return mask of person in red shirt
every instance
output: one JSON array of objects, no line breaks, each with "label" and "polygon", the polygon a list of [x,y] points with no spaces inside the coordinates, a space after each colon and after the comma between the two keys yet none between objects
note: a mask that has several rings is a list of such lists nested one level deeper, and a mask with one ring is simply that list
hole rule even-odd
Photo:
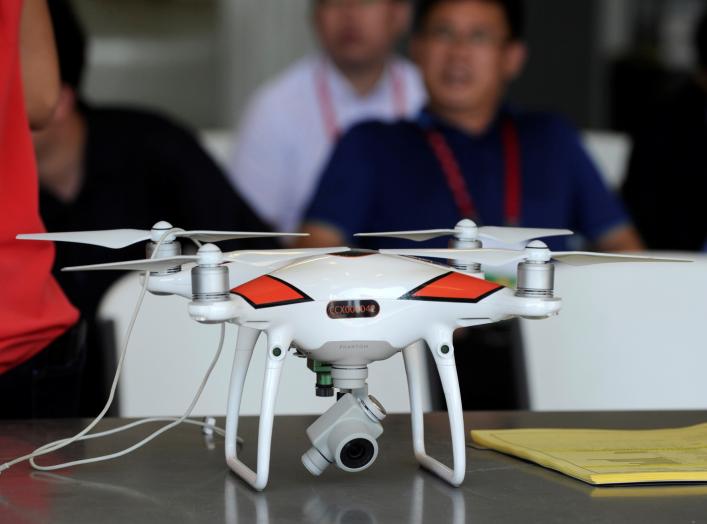
[{"label": "person in red shirt", "polygon": [[38,208],[38,182],[30,132],[30,127],[37,130],[51,118],[59,94],[59,77],[51,26],[45,0],[1,0],[0,10],[0,208],[3,214],[0,229],[0,418],[51,417],[76,416],[78,407],[79,378],[84,355],[78,312],[68,301],[51,274],[55,246],[49,243],[15,240],[16,234],[44,231]]}]

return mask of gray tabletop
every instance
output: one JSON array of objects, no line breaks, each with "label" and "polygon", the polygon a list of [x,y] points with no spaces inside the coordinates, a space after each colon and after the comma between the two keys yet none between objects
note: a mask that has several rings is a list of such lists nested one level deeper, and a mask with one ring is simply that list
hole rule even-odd
[{"label": "gray tabletop", "polygon": [[[707,523],[707,485],[675,485],[596,488],[541,467],[493,452],[468,448],[466,481],[456,490],[418,468],[412,454],[409,416],[392,414],[384,422],[385,432],[379,440],[380,452],[376,463],[363,473],[348,474],[331,467],[316,479],[300,464],[300,456],[309,446],[304,430],[316,417],[304,416],[276,417],[270,483],[264,492],[256,493],[230,473],[223,458],[223,439],[205,440],[198,427],[181,425],[134,453],[110,462],[77,467],[50,474],[31,471],[27,464],[20,464],[0,475],[0,523],[82,522],[211,522],[256,523],[283,522],[332,523],[432,522],[436,524],[472,522],[634,522]],[[466,414],[466,429],[533,427],[656,428],[694,424],[707,420],[707,412],[566,413],[480,412]],[[84,421],[52,421],[0,422],[0,459],[4,462],[50,440],[67,436],[83,428]],[[51,458],[62,461],[101,454],[124,448],[148,432],[146,427],[77,445]],[[434,413],[426,416],[428,451],[434,456],[450,459],[447,414]],[[246,440],[241,455],[247,463],[254,463],[257,419],[248,416],[242,420],[240,435]],[[98,426],[106,430],[125,421],[111,418]]]}]

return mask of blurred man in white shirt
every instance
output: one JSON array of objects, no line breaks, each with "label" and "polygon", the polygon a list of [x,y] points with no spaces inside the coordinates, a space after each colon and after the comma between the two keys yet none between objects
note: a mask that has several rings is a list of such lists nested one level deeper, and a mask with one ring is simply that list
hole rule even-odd
[{"label": "blurred man in white shirt", "polygon": [[230,180],[260,215],[276,229],[291,232],[299,226],[302,216],[316,188],[321,171],[338,137],[354,124],[371,119],[389,121],[416,115],[425,101],[424,88],[414,65],[393,53],[394,44],[408,27],[410,12],[409,0],[313,0],[313,24],[321,49],[319,53],[303,58],[257,90],[247,107],[237,133],[230,169]]}]

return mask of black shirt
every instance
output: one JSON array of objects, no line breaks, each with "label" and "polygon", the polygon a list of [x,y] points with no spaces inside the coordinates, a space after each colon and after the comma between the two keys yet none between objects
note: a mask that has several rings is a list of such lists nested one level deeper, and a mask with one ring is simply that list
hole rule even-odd
[{"label": "black shirt", "polygon": [[696,251],[702,250],[707,242],[707,216],[704,212],[704,204],[707,193],[707,93],[694,83],[683,88],[662,107],[651,111],[650,118],[635,138],[628,175],[622,190],[623,196],[636,225],[648,248]]},{"label": "black shirt", "polygon": [[[265,231],[270,230],[234,191],[219,168],[187,130],[162,116],[132,109],[82,109],[87,127],[83,169],[84,175],[83,185],[74,203],[63,203],[44,190],[40,191],[40,212],[49,232],[127,228],[149,229],[159,220],[166,220],[176,227],[194,229]],[[146,258],[144,242],[119,250],[61,242],[56,244],[55,275],[71,301],[79,308],[85,318],[92,319],[104,291],[124,272],[105,271],[60,273],[60,267]],[[272,239],[220,243],[222,249],[278,247]]]}]

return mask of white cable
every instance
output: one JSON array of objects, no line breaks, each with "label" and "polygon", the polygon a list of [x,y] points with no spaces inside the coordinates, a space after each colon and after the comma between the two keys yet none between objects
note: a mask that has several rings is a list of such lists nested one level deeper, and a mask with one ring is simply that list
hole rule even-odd
[{"label": "white cable", "polygon": [[[73,437],[48,443],[27,454],[0,465],[0,474],[16,464],[28,460],[34,468],[45,471],[63,468],[72,465],[107,460],[129,453],[155,438],[155,437],[182,422],[204,426],[202,422],[187,419],[198,399],[222,350],[225,333],[225,324],[221,324],[221,335],[218,350],[195,396],[186,413],[178,419],[171,417],[156,417],[139,420],[120,427],[94,434],[88,434],[105,415],[113,401],[122,369],[127,349],[132,332],[149,283],[150,273],[146,271],[143,285],[126,333],[126,338],[122,348],[116,371],[107,401],[103,409],[95,419],[85,428]],[[52,466],[40,466],[35,463],[35,458],[57,451],[75,442],[110,435],[145,423],[163,420],[173,420],[174,422],[156,431],[135,445],[120,452],[105,456]],[[174,228],[163,233],[156,246],[151,258],[155,257],[161,245],[170,234],[184,229]],[[214,427],[215,431],[220,435],[224,435],[224,429]]]},{"label": "white cable", "polygon": [[[47,444],[37,449],[29,460],[33,468],[42,471],[52,471],[77,465],[88,464],[118,458],[138,449],[163,433],[185,421],[195,406],[222,351],[225,334],[225,323],[222,323],[220,339],[218,349],[200,385],[196,394],[184,415],[150,434],[142,440],[121,451],[110,454],[49,466],[41,466],[35,463],[35,458],[43,454],[42,452],[46,449],[53,451],[68,444],[71,439],[65,439]],[[145,422],[143,419],[120,427],[97,434],[82,436],[79,440],[85,440],[91,438],[95,438],[119,432],[138,425]],[[198,425],[204,425],[197,421],[190,421]]]},{"label": "white cable", "polygon": [[[136,427],[145,424],[156,422],[169,422],[179,420],[179,417],[173,416],[162,416],[160,417],[153,417],[140,419],[114,429],[107,430],[97,433],[91,433],[84,436],[81,440],[89,440],[95,438],[103,437]],[[215,433],[221,436],[225,436],[225,429],[211,425],[205,422],[188,418],[183,420],[183,423],[195,425],[204,427],[208,426],[213,428]]]}]

